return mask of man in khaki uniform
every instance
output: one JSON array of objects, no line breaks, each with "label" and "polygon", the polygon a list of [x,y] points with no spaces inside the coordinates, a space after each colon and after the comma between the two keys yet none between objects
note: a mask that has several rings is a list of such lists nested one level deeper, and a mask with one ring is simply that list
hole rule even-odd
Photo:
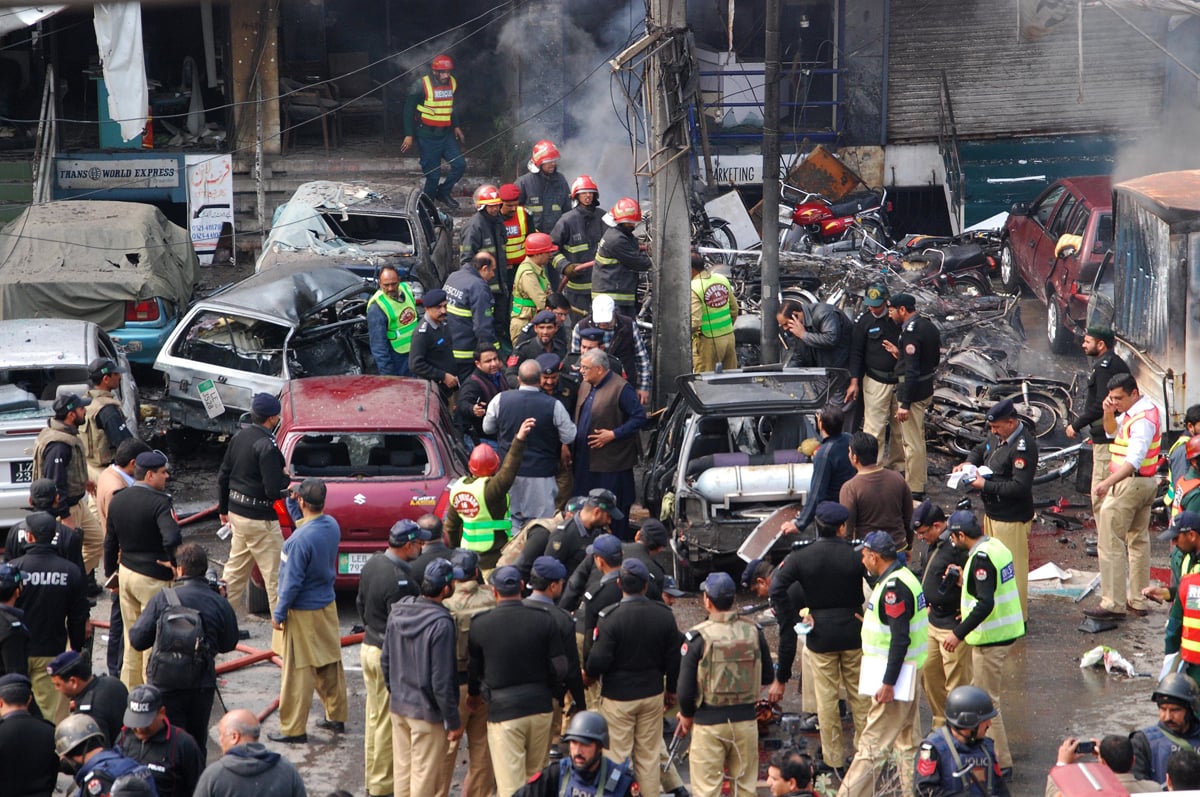
[{"label": "man in khaki uniform", "polygon": [[[453,594],[442,603],[451,612],[456,628],[457,681],[459,694],[459,712],[468,745],[468,768],[460,790],[461,797],[488,797],[496,786],[489,753],[487,733],[488,712],[486,703],[472,708],[467,702],[468,636],[474,616],[497,605],[494,597],[490,590],[482,589],[479,582],[479,556],[475,551],[458,549],[453,552],[451,559],[453,566],[463,573],[463,578],[456,579]],[[440,781],[442,797],[448,794],[462,738],[448,745]]]},{"label": "man in khaki uniform", "polygon": [[772,683],[773,671],[768,645],[761,629],[748,620],[738,617],[734,608],[735,584],[727,573],[717,571],[709,575],[703,584],[704,606],[709,618],[689,631],[684,638],[678,688],[679,712],[677,734],[693,734],[690,744],[691,787],[696,797],[717,797],[721,794],[724,772],[728,770],[734,797],[755,795],[758,772],[758,730],[755,708],[762,687]]},{"label": "man in khaki uniform", "polygon": [[87,407],[92,403],[91,399],[73,394],[64,394],[56,399],[53,405],[54,416],[37,436],[34,446],[32,480],[47,478],[54,482],[58,493],[57,514],[63,524],[81,531],[85,574],[94,571],[103,554],[104,531],[96,514],[83,503],[86,496],[95,493],[95,482],[89,477],[85,449],[80,436],[80,428],[85,422]]},{"label": "man in khaki uniform", "polygon": [[723,276],[711,273],[705,266],[704,258],[694,250],[691,254],[691,328],[692,334],[693,368],[696,372],[714,372],[718,363],[727,371],[738,368],[734,324],[740,311],[728,279]]}]

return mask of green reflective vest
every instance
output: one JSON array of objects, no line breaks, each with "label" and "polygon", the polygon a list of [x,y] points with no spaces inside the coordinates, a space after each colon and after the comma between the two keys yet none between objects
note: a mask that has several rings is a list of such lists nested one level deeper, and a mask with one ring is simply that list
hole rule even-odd
[{"label": "green reflective vest", "polygon": [[879,620],[879,608],[886,585],[898,579],[910,590],[916,603],[916,610],[909,622],[910,641],[903,661],[918,669],[922,667],[927,657],[928,625],[928,609],[920,582],[912,572],[905,567],[901,566],[880,579],[873,590],[865,611],[861,634],[863,656],[887,659],[891,640],[891,629]]},{"label": "green reflective vest", "polygon": [[700,302],[701,314],[699,321],[700,333],[703,337],[716,338],[733,333],[734,324],[730,308],[731,287],[727,279],[723,276],[706,272],[702,272],[691,280],[691,289]]},{"label": "green reflective vest", "polygon": [[493,518],[485,500],[484,491],[489,477],[475,478],[469,483],[465,476],[453,482],[450,491],[450,502],[462,520],[462,547],[479,552],[489,552],[494,545],[496,532],[503,531],[506,537],[511,536],[511,521],[509,515],[507,498],[505,514],[502,518]]},{"label": "green reflective vest", "polygon": [[[536,313],[538,307],[532,299],[526,296],[518,294],[517,290],[523,277],[527,273],[533,273],[543,293],[547,295],[550,291],[550,286],[544,269],[526,258],[518,267],[513,278],[513,289],[511,315],[515,318],[520,317],[523,311],[528,310]],[[528,317],[532,317],[531,313]]]},{"label": "green reflective vest", "polygon": [[968,581],[974,577],[973,561],[979,552],[984,551],[996,568],[998,578],[994,608],[981,624],[969,633],[964,641],[972,645],[992,644],[1017,639],[1025,634],[1023,616],[1018,593],[1012,554],[1003,543],[993,537],[984,537],[972,547],[963,571],[964,586],[961,591],[961,616],[965,619],[978,603],[978,598],[969,594]]},{"label": "green reflective vest", "polygon": [[393,300],[381,290],[376,292],[369,300],[369,304],[375,304],[383,311],[388,320],[387,336],[394,350],[400,354],[407,354],[410,350],[412,338],[420,320],[412,292],[406,283],[401,282],[399,286],[401,297],[399,301]]}]

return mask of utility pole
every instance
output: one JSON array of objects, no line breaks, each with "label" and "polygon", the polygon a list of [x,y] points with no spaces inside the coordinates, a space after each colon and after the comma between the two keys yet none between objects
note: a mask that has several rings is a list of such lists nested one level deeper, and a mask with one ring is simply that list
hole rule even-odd
[{"label": "utility pole", "polygon": [[780,109],[780,0],[766,0],[765,39],[765,56],[764,119],[762,152],[763,196],[762,213],[761,362],[767,364],[781,361],[776,315],[779,307],[778,294],[780,286],[778,214],[780,194],[779,165],[780,161],[779,127]]},{"label": "utility pole", "polygon": [[653,295],[654,346],[653,352],[654,406],[663,407],[676,388],[676,376],[692,372],[690,304],[690,182],[687,140],[687,113],[684,104],[691,98],[683,92],[693,70],[686,41],[686,3],[682,0],[651,0],[646,26],[648,34],[660,30],[664,33],[663,42],[649,58],[647,87],[651,117],[650,172],[654,274]]}]

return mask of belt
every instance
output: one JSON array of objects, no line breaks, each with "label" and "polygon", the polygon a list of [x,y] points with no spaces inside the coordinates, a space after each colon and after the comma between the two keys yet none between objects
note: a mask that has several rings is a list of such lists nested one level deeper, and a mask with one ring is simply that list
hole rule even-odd
[{"label": "belt", "polygon": [[268,500],[252,497],[235,490],[230,489],[229,493],[230,499],[246,506],[268,508],[272,506],[273,502]]},{"label": "belt", "polygon": [[[922,383],[932,381],[935,377],[934,373],[919,376],[917,380],[914,381],[917,383]],[[904,383],[906,380],[905,376],[901,375],[897,378],[899,383]]]},{"label": "belt", "polygon": [[893,373],[889,373],[868,367],[865,370],[867,375],[877,382],[893,385],[897,383],[897,376]]}]

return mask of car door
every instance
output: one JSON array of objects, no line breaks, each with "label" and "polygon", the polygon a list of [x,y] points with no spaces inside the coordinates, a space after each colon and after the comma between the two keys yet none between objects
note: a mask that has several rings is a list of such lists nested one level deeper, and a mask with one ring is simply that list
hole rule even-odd
[{"label": "car door", "polygon": [[1046,257],[1047,272],[1042,287],[1047,297],[1052,293],[1065,300],[1071,293],[1070,282],[1075,272],[1078,261],[1077,257],[1061,258],[1056,256],[1057,243],[1062,236],[1068,234],[1082,236],[1090,214],[1088,208],[1072,192],[1067,192],[1052,215],[1042,242],[1037,249],[1039,256],[1048,241],[1049,247]]},{"label": "car door", "polygon": [[1014,256],[1018,259],[1020,272],[1025,282],[1044,303],[1047,297],[1046,282],[1054,264],[1054,244],[1057,238],[1052,238],[1049,229],[1052,221],[1059,218],[1054,214],[1064,197],[1070,195],[1063,184],[1054,185],[1038,199],[1031,208],[1025,228],[1025,239],[1014,246]]}]

